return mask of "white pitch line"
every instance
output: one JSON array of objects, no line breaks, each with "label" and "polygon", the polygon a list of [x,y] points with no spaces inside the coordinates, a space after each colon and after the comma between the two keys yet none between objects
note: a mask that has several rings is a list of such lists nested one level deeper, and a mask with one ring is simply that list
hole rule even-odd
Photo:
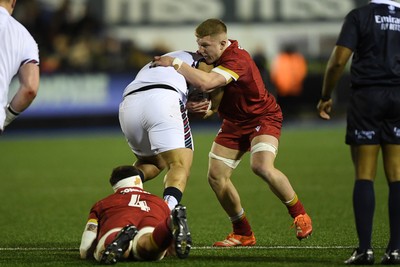
[{"label": "white pitch line", "polygon": [[207,250],[208,249],[262,249],[270,250],[277,249],[346,249],[353,248],[354,250],[354,246],[254,246],[234,247],[218,247],[208,246],[204,246],[202,247],[192,247],[192,249],[197,249],[201,250],[203,249]]},{"label": "white pitch line", "polygon": [[8,248],[0,248],[0,251],[47,251],[76,251],[80,250],[76,248],[43,248],[45,247],[40,248],[34,247],[36,248],[29,248],[15,247],[12,247]]},{"label": "white pitch line", "polygon": [[[198,247],[200,246],[195,246],[191,248],[194,250],[207,250],[230,249],[252,249],[261,250],[266,249],[264,250],[285,249],[316,249],[320,250],[331,249],[354,249],[354,246],[260,246],[238,247],[226,247],[228,248],[220,247],[204,246]],[[32,248],[14,247],[8,248],[0,248],[0,251],[78,251],[78,248],[52,248],[36,247]],[[376,248],[379,249],[381,248]]]}]

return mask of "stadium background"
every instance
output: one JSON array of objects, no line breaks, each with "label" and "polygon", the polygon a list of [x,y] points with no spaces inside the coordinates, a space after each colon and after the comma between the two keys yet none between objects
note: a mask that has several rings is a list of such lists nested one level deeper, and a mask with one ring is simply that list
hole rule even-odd
[{"label": "stadium background", "polygon": [[[14,267],[29,266],[92,266],[95,262],[79,260],[78,247],[88,211],[93,203],[111,192],[106,178],[115,165],[132,164],[133,156],[118,125],[118,106],[123,89],[135,75],[139,68],[154,56],[169,50],[182,49],[195,50],[196,45],[193,33],[196,24],[209,17],[220,17],[228,23],[230,37],[238,40],[250,53],[262,52],[270,63],[283,44],[294,42],[307,59],[309,71],[305,81],[303,93],[298,99],[294,113],[284,123],[276,166],[286,173],[313,218],[314,233],[312,238],[300,242],[295,238],[290,225],[292,221],[279,201],[268,189],[265,183],[251,173],[248,153],[243,159],[233,176],[257,238],[257,246],[250,249],[215,249],[209,246],[230,231],[230,225],[207,182],[206,176],[209,147],[218,129],[218,118],[212,124],[192,118],[193,133],[196,147],[190,180],[182,202],[187,205],[194,245],[189,258],[183,261],[171,257],[156,263],[133,263],[137,266],[239,266],[277,266],[282,267],[341,266],[356,244],[356,234],[351,204],[353,173],[348,147],[343,144],[345,131],[343,116],[347,99],[348,73],[342,80],[335,97],[334,123],[318,120],[315,109],[319,96],[324,68],[339,31],[344,16],[350,9],[368,2],[345,0],[79,0],[18,0],[14,15],[30,30],[39,44],[41,60],[41,84],[38,96],[33,105],[8,127],[0,138],[1,155],[0,160],[0,266]],[[387,218],[387,187],[382,166],[379,167],[375,184],[376,202],[373,243],[377,259],[383,254],[389,234]],[[146,183],[146,190],[162,195],[162,176]]]},{"label": "stadium background", "polygon": [[[228,24],[229,38],[239,40],[239,43],[253,55],[260,54],[264,56],[267,69],[282,47],[287,44],[295,44],[298,51],[304,55],[307,61],[308,69],[303,91],[295,103],[294,114],[286,114],[286,123],[315,119],[315,106],[319,97],[324,68],[340,29],[343,18],[349,10],[367,2],[366,0],[245,0],[111,0],[18,0],[14,16],[28,28],[39,44],[41,63],[41,84],[39,94],[33,105],[10,126],[8,130],[24,128],[118,126],[116,116],[123,89],[134,77],[139,68],[149,61],[154,56],[173,50],[185,49],[194,51],[197,47],[193,32],[197,24],[207,18],[214,17],[220,18]],[[337,119],[341,119],[347,100],[348,76],[346,73],[335,95]],[[274,92],[274,85],[267,81],[268,90]],[[13,81],[12,90],[17,87],[17,81]]]}]

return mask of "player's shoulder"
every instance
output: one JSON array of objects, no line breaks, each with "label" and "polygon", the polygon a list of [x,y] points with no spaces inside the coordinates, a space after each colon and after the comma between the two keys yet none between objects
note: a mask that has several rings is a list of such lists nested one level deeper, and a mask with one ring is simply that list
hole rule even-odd
[{"label": "player's shoulder", "polygon": [[231,43],[230,43],[229,47],[225,50],[220,59],[220,63],[223,65],[229,62],[236,64],[243,65],[249,65],[252,60],[250,53],[242,47],[240,45],[238,41],[234,40],[230,40]]},{"label": "player's shoulder", "polygon": [[31,41],[35,41],[33,37],[26,27],[16,19],[14,17],[10,16],[9,21],[9,26],[12,30],[11,32],[14,36],[18,37],[18,39],[24,42]]},{"label": "player's shoulder", "polygon": [[388,1],[374,0],[376,1],[371,1],[368,3],[359,7],[353,8],[355,9],[350,10],[347,16],[359,16],[368,15],[372,12],[373,13],[378,10],[381,10],[385,12],[385,14],[388,10],[390,13],[394,13],[395,9],[400,9],[400,3],[392,1]]}]

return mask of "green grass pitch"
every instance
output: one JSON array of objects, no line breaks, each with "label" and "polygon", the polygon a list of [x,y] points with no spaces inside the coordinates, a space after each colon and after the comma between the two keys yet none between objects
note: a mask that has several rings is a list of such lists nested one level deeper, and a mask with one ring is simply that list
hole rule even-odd
[{"label": "green grass pitch", "polygon": [[[308,212],[313,217],[314,233],[312,237],[300,242],[295,238],[294,229],[290,228],[292,221],[285,208],[262,181],[250,171],[248,154],[235,171],[232,178],[239,191],[243,205],[257,238],[257,246],[249,248],[218,249],[210,247],[214,241],[222,239],[231,231],[231,226],[208,184],[206,176],[209,149],[216,131],[194,129],[195,157],[189,182],[182,201],[188,208],[188,218],[193,238],[194,246],[188,259],[167,258],[157,263],[118,263],[119,266],[268,266],[340,266],[357,244],[351,201],[353,182],[353,172],[348,148],[344,143],[344,127],[309,127],[283,129],[276,166],[287,175]],[[14,138],[10,134],[0,137],[1,154],[0,159],[0,266],[91,266],[97,263],[79,259],[78,247],[89,210],[94,202],[112,192],[107,180],[112,168],[122,164],[131,164],[134,158],[119,130],[112,133],[73,133],[30,137],[28,133]],[[388,237],[387,188],[381,166],[375,183],[376,203],[373,242],[378,262],[383,253]],[[162,175],[144,185],[146,189],[158,195],[162,193]]]}]

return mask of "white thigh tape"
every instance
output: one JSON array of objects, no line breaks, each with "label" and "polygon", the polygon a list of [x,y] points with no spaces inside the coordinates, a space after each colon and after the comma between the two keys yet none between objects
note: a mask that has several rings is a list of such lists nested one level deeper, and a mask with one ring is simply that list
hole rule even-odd
[{"label": "white thigh tape", "polygon": [[215,159],[219,160],[226,164],[228,166],[234,169],[237,167],[240,162],[240,160],[235,160],[229,159],[219,156],[218,156],[211,152],[209,152],[209,157]]},{"label": "white thigh tape", "polygon": [[100,262],[102,255],[105,249],[105,244],[104,246],[107,237],[113,233],[118,232],[123,228],[119,227],[118,228],[114,228],[110,230],[105,234],[102,236],[98,242],[98,243],[94,252],[94,258],[98,261]]},{"label": "white thigh tape", "polygon": [[251,152],[252,154],[258,152],[263,151],[267,151],[272,152],[276,157],[278,150],[277,152],[277,148],[273,145],[268,143],[264,143],[260,142],[261,143],[258,143],[251,148]]},{"label": "white thigh tape", "polygon": [[[140,229],[136,235],[133,240],[132,251],[134,258],[141,261],[142,260],[143,260],[140,256],[137,250],[137,245],[138,241],[144,234],[151,233],[153,232],[155,228],[153,227],[148,226],[141,229]],[[165,253],[164,253],[159,256],[161,257],[155,260],[160,260],[164,257]]]}]

